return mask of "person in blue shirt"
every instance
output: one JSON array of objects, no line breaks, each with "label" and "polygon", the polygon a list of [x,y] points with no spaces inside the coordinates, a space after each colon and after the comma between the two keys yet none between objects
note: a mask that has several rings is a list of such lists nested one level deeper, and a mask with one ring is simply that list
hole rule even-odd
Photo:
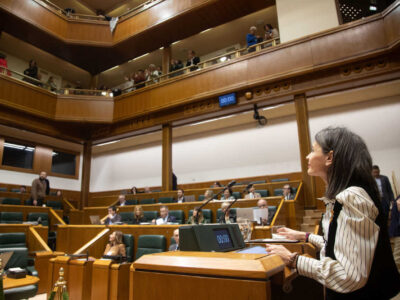
[{"label": "person in blue shirt", "polygon": [[[255,26],[251,26],[253,27],[250,27],[250,33],[248,33],[246,37],[247,43],[247,47],[249,47],[258,43],[258,41],[260,38],[261,37],[257,36],[256,35],[257,28]],[[251,52],[253,52],[257,49],[254,47],[250,48],[248,50],[249,54]]]}]

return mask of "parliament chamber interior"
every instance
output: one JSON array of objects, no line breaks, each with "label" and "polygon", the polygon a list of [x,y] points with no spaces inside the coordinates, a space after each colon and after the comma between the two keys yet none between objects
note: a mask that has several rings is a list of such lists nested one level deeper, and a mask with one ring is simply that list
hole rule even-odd
[{"label": "parliament chamber interior", "polygon": [[[315,153],[315,136],[322,128],[344,126],[364,138],[374,165],[379,165],[377,185],[381,192],[385,181],[392,192],[386,212],[388,229],[399,215],[394,213],[400,189],[400,0],[191,0],[0,0],[0,282],[0,299],[121,299],[343,299],[329,297],[331,286],[316,275],[307,275],[299,266],[306,260],[317,262],[326,258],[315,241],[323,233],[327,183],[319,177],[310,176],[309,152]],[[397,230],[390,240],[395,262],[400,270],[400,222]],[[304,238],[293,238],[282,233],[285,227],[306,233]]]}]

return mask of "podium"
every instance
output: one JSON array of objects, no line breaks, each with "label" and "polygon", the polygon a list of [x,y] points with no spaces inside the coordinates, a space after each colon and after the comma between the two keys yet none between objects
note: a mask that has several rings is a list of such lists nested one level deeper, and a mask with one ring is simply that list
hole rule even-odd
[{"label": "podium", "polygon": [[280,257],[275,255],[267,256],[263,254],[251,254],[207,252],[190,252],[176,251],[147,255],[143,256],[132,264],[130,270],[130,300],[148,300],[171,299],[177,300],[196,299],[217,299],[221,300],[244,299],[253,299],[266,300],[271,299],[271,281],[283,283],[286,277],[290,277],[293,273],[287,269]]}]

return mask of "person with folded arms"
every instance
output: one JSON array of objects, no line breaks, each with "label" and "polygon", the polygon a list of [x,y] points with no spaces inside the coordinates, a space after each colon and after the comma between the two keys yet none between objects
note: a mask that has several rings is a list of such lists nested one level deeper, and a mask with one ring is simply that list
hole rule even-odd
[{"label": "person with folded arms", "polygon": [[103,255],[106,256],[120,256],[125,257],[126,255],[126,248],[124,243],[123,242],[123,235],[121,231],[115,231],[109,235],[109,243],[107,244]]},{"label": "person with folded arms", "polygon": [[281,245],[267,245],[266,249],[269,253],[279,255],[289,268],[296,268],[300,275],[314,279],[326,287],[326,299],[360,299],[383,300],[393,298],[400,291],[400,276],[396,268],[389,240],[387,225],[383,214],[378,187],[372,175],[372,159],[365,143],[359,136],[344,128],[328,128],[322,130],[316,134],[311,153],[307,156],[308,162],[308,175],[321,177],[327,186],[323,200],[326,208],[322,221],[323,236],[308,233],[285,228],[278,229],[278,233],[289,239],[305,241],[311,243],[320,249],[320,260],[292,253]]}]

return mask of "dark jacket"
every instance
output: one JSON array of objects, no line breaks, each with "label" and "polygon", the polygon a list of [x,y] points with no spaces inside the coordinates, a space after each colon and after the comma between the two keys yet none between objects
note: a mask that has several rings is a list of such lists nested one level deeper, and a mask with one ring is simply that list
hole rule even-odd
[{"label": "dark jacket", "polygon": [[133,223],[131,224],[137,224],[144,223],[148,222],[147,218],[143,216],[142,218],[138,219],[134,217],[133,219]]},{"label": "dark jacket", "polygon": [[391,216],[391,220],[389,230],[390,237],[396,237],[400,236],[400,212],[398,211],[396,202],[399,198],[400,200],[400,195],[393,204]]},{"label": "dark jacket", "polygon": [[387,218],[389,211],[390,207],[390,203],[394,200],[394,195],[391,186],[390,182],[387,176],[381,175],[380,174],[379,178],[381,181],[382,194],[382,198],[381,200],[383,212]]},{"label": "dark jacket", "polygon": [[[176,217],[171,215],[168,215],[167,222],[173,223],[177,222]],[[161,219],[162,218],[157,218],[157,220]]]},{"label": "dark jacket", "polygon": [[104,224],[107,225],[111,225],[118,222],[121,222],[121,216],[118,214],[114,215],[114,216],[111,220],[108,216],[107,218],[108,219],[106,219]]},{"label": "dark jacket", "polygon": [[[234,212],[230,211],[229,214],[229,219],[231,223],[236,223],[236,214]],[[225,214],[221,214],[218,220],[218,223],[226,223],[225,218]]]}]

